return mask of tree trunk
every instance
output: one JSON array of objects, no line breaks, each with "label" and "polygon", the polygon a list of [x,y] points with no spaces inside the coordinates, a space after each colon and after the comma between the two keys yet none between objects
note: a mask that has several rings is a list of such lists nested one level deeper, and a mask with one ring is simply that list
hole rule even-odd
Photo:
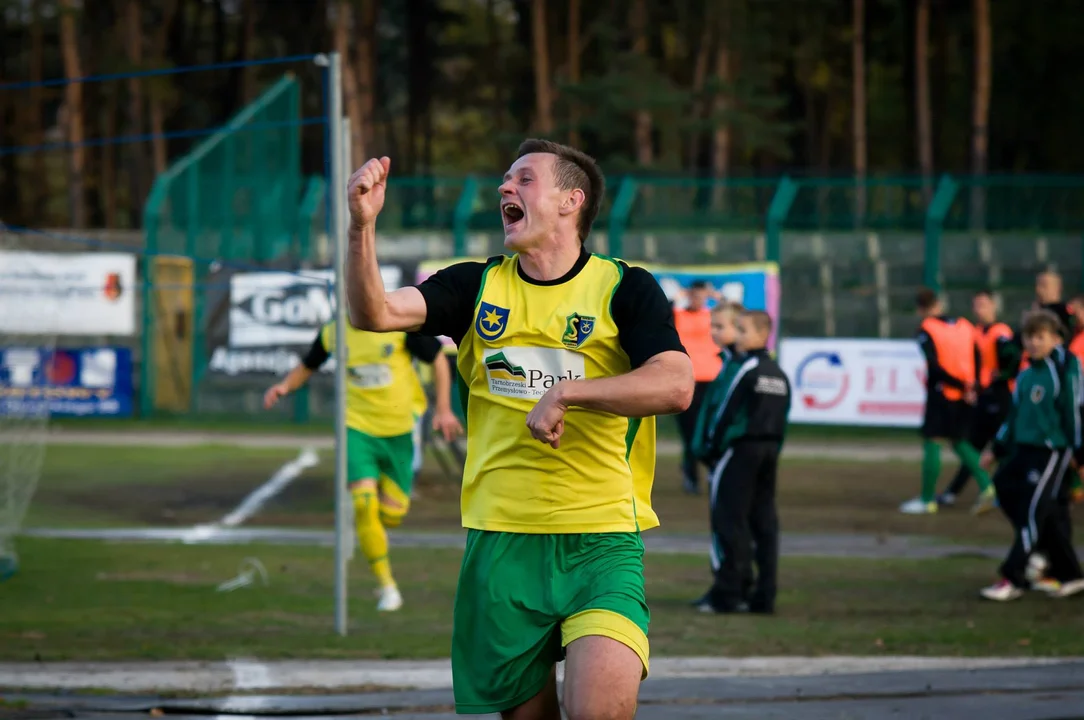
[{"label": "tree trunk", "polygon": [[358,166],[365,161],[364,153],[365,149],[361,134],[362,130],[357,79],[352,61],[351,40],[355,35],[354,12],[352,0],[339,0],[335,17],[333,34],[335,51],[340,54],[343,88],[343,105],[350,123],[351,161]]},{"label": "tree trunk", "polygon": [[495,0],[486,0],[486,17],[488,56],[490,76],[494,86],[493,101],[491,109],[497,136],[502,137],[505,131],[506,107],[506,85],[504,81],[503,64],[501,60],[501,37],[496,18]]},{"label": "tree trunk", "polygon": [[356,34],[357,38],[356,73],[359,113],[359,126],[357,130],[357,140],[360,154],[354,158],[359,162],[370,154],[374,154],[376,71],[376,34],[377,0],[361,0],[360,25]]},{"label": "tree trunk", "polygon": [[[129,227],[139,227],[141,208],[147,192],[145,144],[133,141],[127,148],[127,162]],[[140,0],[125,0],[125,43],[128,62],[132,70],[137,71],[142,69],[143,61],[143,32]],[[144,132],[144,99],[142,79],[132,77],[128,82],[127,134],[131,136],[141,136]]]},{"label": "tree trunk", "polygon": [[[992,79],[992,44],[989,0],[974,0],[973,6],[975,34],[974,77],[971,158],[971,173],[977,179],[985,175],[987,170],[988,132]],[[985,197],[983,188],[979,183],[972,183],[970,199],[970,223],[972,228],[982,228],[985,224]]]},{"label": "tree trunk", "polygon": [[[636,155],[637,162],[640,167],[650,167],[654,160],[654,151],[652,134],[653,126],[651,113],[646,109],[641,109],[636,112],[635,121],[635,133]],[[633,33],[633,50],[635,54],[646,58],[648,54],[648,13],[646,0],[634,0],[632,10],[631,24]]]},{"label": "tree trunk", "polygon": [[[710,0],[707,7],[709,13],[708,18],[702,19],[702,27],[693,70],[692,87],[693,105],[692,110],[694,122],[703,120],[705,103],[702,96],[706,79],[711,50],[712,30],[712,23],[709,18],[712,6]],[[702,131],[698,126],[691,134],[689,143],[687,163],[690,170],[697,172],[699,165]]]},{"label": "tree trunk", "polygon": [[532,0],[532,39],[534,59],[535,93],[535,122],[537,132],[545,137],[551,135],[553,130],[551,79],[548,42],[546,0]]},{"label": "tree trunk", "polygon": [[930,0],[918,0],[916,15],[915,44],[915,87],[917,122],[917,139],[920,170],[923,178],[923,194],[925,203],[928,204],[932,193],[931,187],[933,171],[932,122],[930,100],[929,65],[928,61]]},{"label": "tree trunk", "polygon": [[[168,157],[167,140],[163,137],[164,129],[165,102],[163,88],[161,84],[152,86],[149,98],[150,110],[149,114],[154,168],[156,175],[164,173],[167,169]],[[154,36],[154,51],[159,65],[165,62],[167,43],[173,22],[177,14],[179,0],[164,0],[162,20]]]},{"label": "tree trunk", "polygon": [[[256,25],[258,3],[254,0],[243,0],[241,13],[243,26],[240,47],[240,55],[242,60],[247,61],[252,59],[255,51]],[[242,107],[246,106],[255,98],[256,82],[256,68],[252,66],[246,66],[242,70],[240,93]]]},{"label": "tree trunk", "polygon": [[76,27],[74,0],[61,0],[60,19],[61,46],[65,75],[68,82],[65,86],[64,112],[67,141],[70,145],[68,152],[69,212],[69,221],[72,227],[77,229],[84,228],[86,224],[85,179],[86,150],[84,146],[83,109],[83,83],[72,81],[82,76],[79,48],[79,38]]},{"label": "tree trunk", "polygon": [[[714,126],[712,148],[712,174],[716,181],[722,181],[728,176],[731,139],[731,129],[726,114],[731,108],[732,59],[730,18],[728,14],[729,8],[722,8],[719,17],[719,34],[715,57],[714,75],[720,87],[712,103],[712,114]],[[713,187],[712,209],[722,210],[725,200],[725,187],[717,182]]]},{"label": "tree trunk", "polygon": [[[105,227],[111,229],[118,227],[117,218],[117,184],[116,155],[119,148],[115,145],[105,143],[100,148],[101,154],[100,197]],[[117,122],[119,95],[116,87],[105,87],[102,94],[105,106],[101,121],[102,137],[111,138],[117,136]],[[133,200],[132,205],[137,201]]]},{"label": "tree trunk", "polygon": [[[580,39],[582,18],[581,5],[581,0],[569,0],[568,62],[569,66],[569,85],[577,86],[582,80]],[[581,143],[579,128],[579,110],[577,97],[574,93],[569,101],[569,143],[574,147],[579,147]]]},{"label": "tree trunk", "polygon": [[865,40],[865,0],[853,0],[852,9],[852,28],[853,116],[854,170],[856,181],[855,212],[855,224],[857,228],[863,225],[867,205],[865,180],[867,172],[868,155],[867,150],[867,119]]}]

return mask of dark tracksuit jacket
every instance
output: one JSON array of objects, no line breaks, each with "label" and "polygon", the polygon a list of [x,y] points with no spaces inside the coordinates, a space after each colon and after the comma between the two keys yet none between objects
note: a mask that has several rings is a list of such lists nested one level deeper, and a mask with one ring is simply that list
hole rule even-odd
[{"label": "dark tracksuit jacket", "polygon": [[1003,459],[994,477],[1000,506],[1014,527],[1014,542],[1001,568],[1001,575],[1018,587],[1027,587],[1025,572],[1029,557],[1041,543],[1050,563],[1055,579],[1065,581],[1081,578],[1081,570],[1069,534],[1071,530],[1057,514],[1056,505],[1070,460],[1083,445],[1080,407],[1082,402],[1081,370],[1079,361],[1059,345],[1046,359],[1035,360],[1018,376],[1013,395],[1013,406],[995,441],[994,453]]},{"label": "dark tracksuit jacket", "polygon": [[[715,580],[708,599],[719,610],[736,610],[745,605],[756,611],[774,610],[778,556],[778,524],[775,505],[776,470],[789,413],[791,389],[789,380],[767,350],[756,350],[730,361],[721,374],[721,399],[707,408],[699,452],[712,467],[710,487],[712,540],[711,555]],[[757,574],[753,581],[751,556],[754,543]]]},{"label": "dark tracksuit jacket", "polygon": [[713,464],[707,454],[708,434],[712,427],[711,422],[726,394],[727,389],[734,375],[740,367],[740,355],[735,346],[731,344],[720,351],[719,355],[722,361],[722,365],[719,373],[715,379],[709,384],[702,401],[690,446],[695,457],[707,465],[710,470]]}]

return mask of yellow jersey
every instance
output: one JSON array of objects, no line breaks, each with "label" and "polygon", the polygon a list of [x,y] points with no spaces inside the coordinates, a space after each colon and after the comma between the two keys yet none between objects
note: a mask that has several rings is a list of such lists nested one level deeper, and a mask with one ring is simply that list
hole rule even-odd
[{"label": "yellow jersey", "polygon": [[467,427],[467,453],[461,502],[464,527],[484,530],[525,533],[625,532],[649,529],[659,524],[650,502],[655,462],[655,420],[628,418],[578,407],[568,409],[559,449],[532,439],[524,419],[544,393],[560,381],[623,375],[660,352],[682,349],[664,293],[649,272],[609,258],[585,253],[565,277],[549,282],[532,281],[520,269],[517,256],[492,258],[485,263],[461,263],[440,271],[419,286],[428,306],[422,333],[448,335],[459,345],[457,365]]},{"label": "yellow jersey", "polygon": [[[348,326],[346,339],[347,359],[346,423],[348,427],[374,437],[392,437],[411,433],[416,421],[427,409],[426,395],[415,368],[415,359],[431,364],[440,354],[440,343],[434,338],[427,338],[416,333],[377,333],[358,330]],[[310,370],[316,370],[334,353],[336,342],[335,322],[323,326],[303,362]]]}]

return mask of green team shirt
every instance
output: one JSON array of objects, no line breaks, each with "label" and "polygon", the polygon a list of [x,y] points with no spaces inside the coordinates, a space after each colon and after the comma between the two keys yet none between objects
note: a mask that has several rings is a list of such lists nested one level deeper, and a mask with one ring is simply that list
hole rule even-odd
[{"label": "green team shirt", "polygon": [[1041,446],[1056,449],[1081,447],[1081,422],[1079,408],[1082,403],[1081,368],[1079,360],[1059,345],[1049,356],[1041,360],[1035,360],[1018,376],[1013,396],[1013,404],[1008,416],[997,435],[997,451],[1004,455],[1017,445]]}]

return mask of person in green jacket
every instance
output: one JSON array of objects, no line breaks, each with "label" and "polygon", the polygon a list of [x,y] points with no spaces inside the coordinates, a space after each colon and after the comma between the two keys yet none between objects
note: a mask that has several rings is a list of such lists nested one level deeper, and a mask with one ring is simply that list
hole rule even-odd
[{"label": "person in green jacket", "polygon": [[727,389],[740,364],[734,362],[739,354],[736,344],[736,318],[745,310],[739,302],[722,301],[711,310],[711,337],[719,349],[722,366],[718,375],[709,385],[702,402],[691,444],[692,452],[696,458],[707,465],[710,472],[711,466],[705,455],[708,430],[708,418],[713,417],[724,397]]},{"label": "person in green jacket", "polygon": [[1061,345],[1060,320],[1051,311],[1039,310],[1028,314],[1022,333],[1030,364],[1017,378],[1012,407],[996,438],[992,458],[988,453],[984,464],[991,465],[994,457],[1002,459],[994,477],[999,504],[1014,528],[1014,541],[1000,569],[1001,580],[981,590],[981,597],[997,601],[1009,601],[1020,597],[1029,586],[1029,566],[1040,545],[1054,568],[1057,582],[1049,592],[1056,597],[1065,597],[1084,591],[1084,578],[1069,535],[1053,518],[1054,503],[1075,450],[1083,445],[1080,408],[1083,398],[1080,362]]}]

